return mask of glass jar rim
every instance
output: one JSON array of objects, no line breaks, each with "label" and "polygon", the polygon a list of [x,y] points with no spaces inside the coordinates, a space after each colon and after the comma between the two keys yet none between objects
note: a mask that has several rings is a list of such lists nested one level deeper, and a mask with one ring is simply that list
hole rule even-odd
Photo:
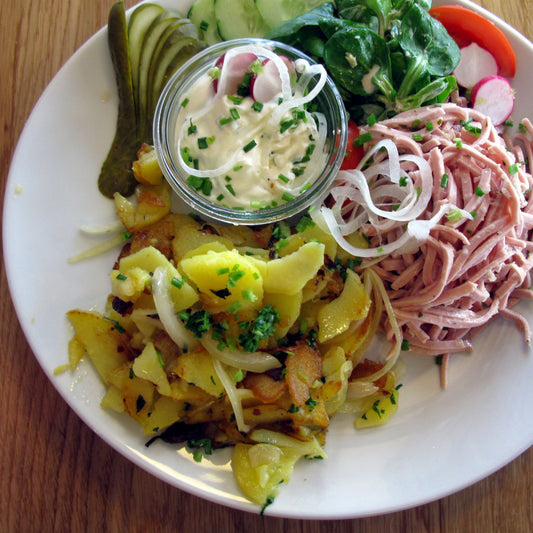
[{"label": "glass jar rim", "polygon": [[199,214],[218,221],[234,224],[259,225],[270,223],[289,218],[322,201],[325,197],[340,168],[344,156],[347,139],[347,117],[341,95],[329,75],[324,86],[317,97],[323,105],[320,112],[326,115],[328,125],[327,138],[329,145],[325,166],[308,189],[287,202],[273,207],[253,209],[237,209],[224,206],[211,201],[189,185],[176,163],[176,150],[171,140],[175,127],[177,114],[181,107],[181,98],[191,87],[197,79],[211,68],[219,57],[229,50],[238,47],[256,45],[281,53],[294,60],[302,58],[311,64],[315,63],[312,59],[292,46],[266,39],[246,38],[223,42],[213,45],[198,53],[182,65],[168,81],[158,100],[154,114],[153,133],[155,150],[163,173],[177,196],[191,208]]}]

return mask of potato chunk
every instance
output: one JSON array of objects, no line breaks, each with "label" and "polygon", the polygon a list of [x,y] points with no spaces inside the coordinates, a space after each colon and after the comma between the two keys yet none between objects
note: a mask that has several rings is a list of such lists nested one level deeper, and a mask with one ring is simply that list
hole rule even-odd
[{"label": "potato chunk", "polygon": [[186,275],[197,287],[201,294],[202,303],[212,312],[233,312],[235,306],[242,310],[256,309],[261,305],[263,298],[263,288],[262,277],[258,268],[244,256],[240,255],[235,249],[227,251],[217,252],[210,251],[206,254],[193,256],[182,260],[180,265]]},{"label": "potato chunk", "polygon": [[148,342],[142,353],[134,360],[132,368],[136,376],[140,377],[147,380],[156,385],[158,392],[163,395],[170,396],[171,394],[170,386],[165,372],[163,368],[162,356],[158,354],[152,342]]},{"label": "potato chunk", "polygon": [[347,270],[347,278],[342,293],[335,299],[322,307],[318,314],[319,335],[318,336],[319,342],[326,342],[338,335],[346,331],[352,322],[366,317],[370,308],[371,301],[358,275],[351,270]]},{"label": "potato chunk", "polygon": [[247,497],[259,505],[264,505],[276,497],[281,483],[288,483],[296,463],[300,457],[298,451],[287,448],[283,449],[275,445],[262,443],[253,445],[240,443],[235,446],[232,459],[232,467],[239,485]]},{"label": "potato chunk", "polygon": [[298,250],[285,257],[273,260],[266,263],[266,275],[264,281],[264,288],[266,292],[279,293],[293,295],[301,291],[307,282],[314,277],[324,262],[324,245],[317,242],[309,242],[300,247]]},{"label": "potato chunk", "polygon": [[[112,278],[112,289],[114,294],[127,301],[136,301],[143,293],[145,286],[150,286],[151,276],[159,266],[166,271],[170,285],[170,294],[176,312],[191,307],[199,298],[194,288],[190,286],[172,263],[156,248],[150,246],[140,250],[134,254],[121,258],[119,265],[119,271],[113,271]],[[129,293],[129,283],[135,283],[133,293]],[[123,282],[127,290],[122,287]]]},{"label": "potato chunk", "polygon": [[211,355],[200,346],[192,351],[183,354],[178,357],[175,369],[177,375],[189,383],[198,387],[212,396],[219,397],[223,395],[225,390],[219,379],[213,364]]},{"label": "potato chunk", "polygon": [[75,330],[75,337],[84,347],[87,354],[101,377],[105,383],[109,383],[109,377],[112,371],[122,366],[128,359],[128,340],[124,334],[119,332],[113,322],[104,318],[101,314],[91,311],[72,310],[67,312],[67,316],[71,321]]},{"label": "potato chunk", "polygon": [[150,187],[139,185],[136,190],[137,200],[137,206],[132,202],[118,193],[115,193],[114,198],[118,216],[126,227],[129,232],[133,233],[146,228],[164,218],[170,211],[171,205],[171,201],[169,185],[164,181],[162,184]]}]

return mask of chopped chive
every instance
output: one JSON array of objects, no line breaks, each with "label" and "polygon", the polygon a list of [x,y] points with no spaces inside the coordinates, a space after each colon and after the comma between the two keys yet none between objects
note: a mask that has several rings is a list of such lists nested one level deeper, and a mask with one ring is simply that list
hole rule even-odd
[{"label": "chopped chive", "polygon": [[433,123],[431,122],[426,122],[425,126],[427,131],[432,131],[433,129]]},{"label": "chopped chive", "polygon": [[252,289],[245,289],[247,290],[243,290],[242,293],[243,300],[249,302],[253,302],[257,300],[258,298],[254,293]]},{"label": "chopped chive", "polygon": [[236,196],[236,194],[231,184],[228,184],[225,186],[228,191],[229,191],[232,196]]},{"label": "chopped chive", "polygon": [[163,368],[165,367],[165,363],[162,356],[161,352],[158,351],[160,350],[156,350],[156,352],[157,358],[161,367]]},{"label": "chopped chive", "polygon": [[423,139],[422,135],[419,133],[414,133],[412,137],[413,137],[413,141],[414,140],[417,142],[421,142]]},{"label": "chopped chive", "polygon": [[222,126],[227,124],[233,121],[233,118],[231,117],[223,117],[219,120],[219,124]]},{"label": "chopped chive", "polygon": [[224,267],[226,268],[220,268],[216,270],[217,275],[223,275],[229,273],[230,271],[228,267]]},{"label": "chopped chive", "polygon": [[220,194],[216,197],[216,199],[219,203],[220,202],[224,199],[224,195],[222,193]]},{"label": "chopped chive", "polygon": [[256,101],[255,100],[251,107],[252,109],[253,110],[257,112],[261,112],[263,108],[263,103]]},{"label": "chopped chive", "polygon": [[213,185],[209,178],[196,177],[196,176],[191,175],[186,179],[187,183],[197,191],[201,191],[204,195],[209,196],[211,192]]},{"label": "chopped chive", "polygon": [[174,276],[171,280],[171,285],[175,286],[176,288],[180,289],[183,287],[184,281],[183,279],[179,279],[175,277]]},{"label": "chopped chive", "polygon": [[503,122],[503,125],[507,127],[513,127],[514,124],[512,120],[507,120]]},{"label": "chopped chive", "polygon": [[236,105],[240,105],[243,101],[243,98],[239,96],[231,95],[227,95],[227,97],[232,103]]},{"label": "chopped chive", "polygon": [[519,165],[516,163],[509,166],[509,174],[514,174],[518,172]]},{"label": "chopped chive", "polygon": [[287,183],[291,180],[288,177],[282,174],[279,174],[278,177],[279,180],[285,183]]},{"label": "chopped chive", "polygon": [[252,73],[247,71],[244,75],[243,80],[238,86],[237,90],[237,94],[242,97],[248,96],[250,93],[250,84],[252,77]]},{"label": "chopped chive", "polygon": [[280,133],[283,133],[289,129],[295,122],[295,120],[293,119],[288,119],[286,120],[285,120],[280,123]]},{"label": "chopped chive", "polygon": [[243,168],[243,166],[241,165],[235,165],[237,166],[233,167],[233,171],[237,172],[239,170]]},{"label": "chopped chive", "polygon": [[190,124],[188,128],[188,135],[192,135],[196,133],[197,131],[197,127],[196,125],[192,123],[192,118],[190,121]]},{"label": "chopped chive", "polygon": [[466,131],[467,131],[476,137],[480,135],[482,131],[480,127],[472,125],[473,120],[474,119],[470,118],[466,121],[461,121],[460,123]]},{"label": "chopped chive", "polygon": [[197,142],[199,150],[200,149],[206,149],[208,148],[208,144],[207,137],[200,137],[202,138],[198,138]]},{"label": "chopped chive", "polygon": [[186,98],[181,102],[181,106],[184,107],[186,107],[190,100],[188,99],[190,98]]},{"label": "chopped chive", "polygon": [[238,383],[244,379],[244,374],[242,370],[240,368],[233,376],[233,381]]},{"label": "chopped chive", "polygon": [[296,177],[301,176],[305,171],[305,167],[296,167],[292,168],[292,170],[293,174],[294,173]]},{"label": "chopped chive", "polygon": [[315,226],[315,222],[310,218],[306,216],[302,216],[302,217],[296,226],[296,230],[297,232],[301,232],[305,230],[306,228]]},{"label": "chopped chive", "polygon": [[405,339],[403,339],[401,345],[401,350],[404,351],[408,351],[410,348],[410,344],[409,340]]},{"label": "chopped chive", "polygon": [[519,130],[520,132],[525,134],[526,132],[527,134],[527,129],[525,125],[522,123],[520,123],[519,126]]},{"label": "chopped chive", "polygon": [[359,136],[358,138],[354,139],[353,144],[354,147],[358,147],[372,140],[372,137],[370,131]]},{"label": "chopped chive", "polygon": [[405,176],[401,176],[399,182],[400,187],[404,187],[407,186],[407,177]]},{"label": "chopped chive", "polygon": [[439,185],[443,188],[446,188],[448,183],[449,175],[447,174],[443,174],[441,181],[441,185]]},{"label": "chopped chive", "polygon": [[204,20],[202,20],[199,25],[199,29],[203,31],[206,31],[209,27],[209,23]]},{"label": "chopped chive", "polygon": [[449,213],[446,214],[447,219],[452,223],[458,222],[462,217],[461,211],[457,208],[456,209],[452,209]]},{"label": "chopped chive", "polygon": [[119,273],[116,277],[117,280],[121,281],[125,281],[127,278],[128,277],[121,273]]},{"label": "chopped chive", "polygon": [[371,114],[370,114],[366,121],[368,126],[372,126],[376,124],[377,123],[377,119],[374,113],[373,113]]},{"label": "chopped chive", "polygon": [[265,209],[268,205],[266,201],[262,200],[263,201],[251,201],[250,203],[250,207],[253,209]]},{"label": "chopped chive", "polygon": [[240,117],[240,115],[237,109],[236,108],[232,108],[231,110],[230,108],[230,114],[233,120],[238,120]]},{"label": "chopped chive", "polygon": [[459,150],[462,149],[462,139],[457,137],[456,137],[452,139],[454,140],[452,141],[456,144],[456,148]]},{"label": "chopped chive", "polygon": [[218,79],[220,78],[221,74],[221,69],[218,67],[213,67],[209,69],[208,74],[213,80]]},{"label": "chopped chive", "polygon": [[250,72],[257,75],[258,74],[263,71],[263,67],[262,62],[259,58],[252,62],[252,63],[249,67]]},{"label": "chopped chive", "polygon": [[246,153],[253,149],[257,144],[255,140],[253,140],[251,141],[243,147],[243,151]]},{"label": "chopped chive", "polygon": [[480,197],[484,196],[485,192],[478,186],[475,190],[474,192],[476,195],[476,196]]},{"label": "chopped chive", "polygon": [[287,202],[292,201],[294,198],[294,196],[289,193],[285,192],[284,192],[282,196],[282,199]]}]

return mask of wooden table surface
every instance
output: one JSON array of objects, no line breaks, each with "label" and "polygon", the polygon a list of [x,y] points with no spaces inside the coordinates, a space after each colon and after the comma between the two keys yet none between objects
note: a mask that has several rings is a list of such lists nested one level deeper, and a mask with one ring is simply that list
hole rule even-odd
[{"label": "wooden table surface", "polygon": [[[0,292],[0,532],[109,531],[242,532],[283,532],[287,533],[338,532],[523,532],[533,532],[533,447],[496,473],[459,493],[413,509],[377,517],[333,522],[286,520],[243,513],[210,503],[167,485],[125,460],[84,425],[58,394],[41,370],[28,345],[16,317],[10,297],[2,261]],[[105,24],[112,0],[2,0],[0,20],[0,115],[2,132],[0,166],[1,194],[3,198],[10,161],[24,123],[41,93],[62,65],[80,45]],[[478,0],[480,4],[506,20],[533,40],[533,0]],[[127,7],[133,5],[133,0],[126,0]]]}]

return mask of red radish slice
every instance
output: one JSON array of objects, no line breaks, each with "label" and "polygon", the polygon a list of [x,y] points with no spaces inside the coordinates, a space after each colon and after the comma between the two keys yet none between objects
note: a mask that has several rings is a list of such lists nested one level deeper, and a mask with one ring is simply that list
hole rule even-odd
[{"label": "red radish slice", "polygon": [[507,79],[500,76],[489,76],[478,82],[473,89],[471,95],[471,99],[474,109],[475,109],[489,116],[492,120],[494,125],[500,125],[510,117],[514,107],[514,98],[515,94],[511,85]]},{"label": "red radish slice", "polygon": [[469,89],[475,86],[481,80],[490,76],[494,76],[498,74],[498,66],[495,59],[490,52],[473,42],[465,47],[461,48],[461,58],[454,72],[458,84]]},{"label": "red radish slice", "polygon": [[[270,59],[265,59],[262,64],[262,69],[253,80],[251,86],[251,93],[254,100],[262,103],[266,103],[278,96],[282,91],[280,74],[274,61]],[[285,56],[279,56],[281,60],[286,64],[290,77],[296,74],[294,63]]]},{"label": "red radish slice", "polygon": [[221,56],[215,66],[221,68],[221,74],[218,80],[215,80],[215,91],[224,94],[236,94],[238,87],[243,81],[244,76],[249,70],[250,65],[257,60],[257,55],[250,53],[241,53],[231,56],[227,62],[225,56],[226,55]]}]

